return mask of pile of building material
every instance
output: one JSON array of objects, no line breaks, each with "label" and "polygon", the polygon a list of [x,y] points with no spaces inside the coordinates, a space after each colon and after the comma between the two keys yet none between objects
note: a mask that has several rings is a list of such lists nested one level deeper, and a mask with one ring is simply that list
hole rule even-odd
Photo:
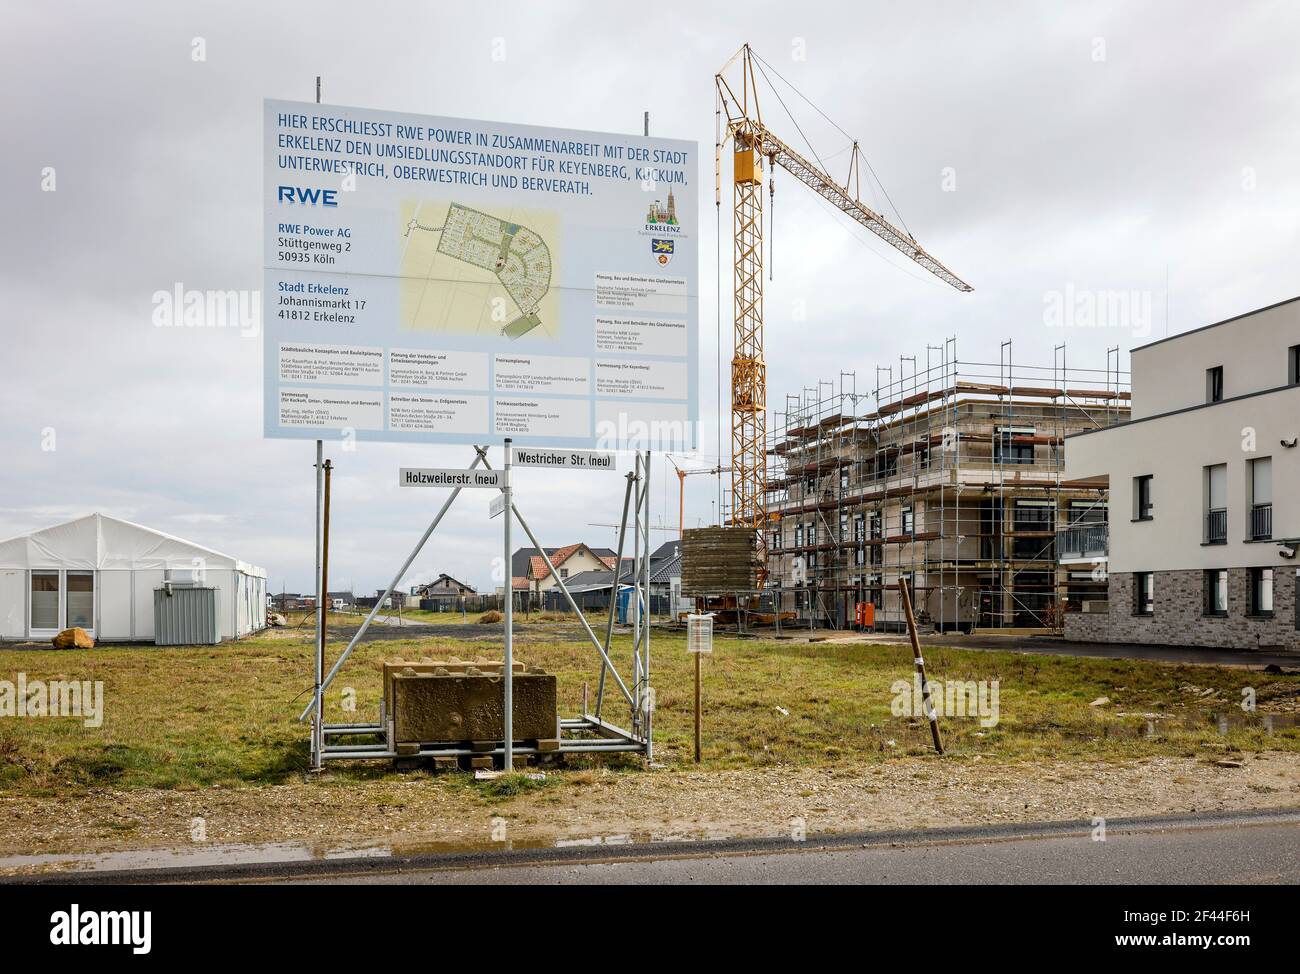
[{"label": "pile of building material", "polygon": [[686,595],[702,595],[751,592],[756,588],[759,570],[755,530],[745,527],[706,527],[684,530],[682,540],[682,593]]},{"label": "pile of building material", "polygon": [[[470,767],[488,767],[493,763],[489,753],[504,743],[504,663],[480,658],[471,662],[453,657],[447,660],[391,661],[384,664],[384,698],[394,749],[400,754],[412,755],[441,746],[485,752],[483,757],[469,760]],[[557,712],[557,688],[555,676],[516,660],[512,668],[513,740],[540,753],[558,751],[560,733]]]}]

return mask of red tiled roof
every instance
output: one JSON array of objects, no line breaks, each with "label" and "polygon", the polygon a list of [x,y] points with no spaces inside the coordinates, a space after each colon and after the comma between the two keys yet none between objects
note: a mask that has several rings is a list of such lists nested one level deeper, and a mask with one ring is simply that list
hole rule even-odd
[{"label": "red tiled roof", "polygon": [[528,590],[529,586],[529,581],[527,577],[521,576],[512,576],[512,590]]},{"label": "red tiled roof", "polygon": [[[551,563],[558,569],[566,560],[579,550],[585,549],[589,550],[584,543],[576,543],[559,548],[550,554]],[[544,558],[538,554],[530,558],[528,578],[535,579],[544,579],[550,575]],[[593,555],[604,563],[606,560]]]}]

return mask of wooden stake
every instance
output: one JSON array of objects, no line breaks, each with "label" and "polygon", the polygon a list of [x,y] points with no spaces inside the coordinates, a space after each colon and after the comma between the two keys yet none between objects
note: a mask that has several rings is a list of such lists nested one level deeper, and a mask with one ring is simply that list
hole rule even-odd
[{"label": "wooden stake", "polygon": [[695,684],[694,729],[694,755],[696,764],[701,762],[701,674],[702,670],[701,653],[695,652]]},{"label": "wooden stake", "polygon": [[929,721],[935,749],[938,754],[943,754],[937,715],[931,699],[930,689],[924,667],[924,662],[906,578],[900,578],[898,582],[900,597],[904,610],[910,639],[914,655],[915,668],[920,680],[922,692],[923,709]]}]

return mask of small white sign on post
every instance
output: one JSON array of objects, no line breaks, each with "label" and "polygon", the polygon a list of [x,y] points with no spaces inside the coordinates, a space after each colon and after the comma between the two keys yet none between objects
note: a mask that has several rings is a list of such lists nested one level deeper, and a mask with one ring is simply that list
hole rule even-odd
[{"label": "small white sign on post", "polygon": [[712,614],[692,614],[687,616],[687,650],[689,654],[712,655],[713,619]]},{"label": "small white sign on post", "polygon": [[505,471],[472,468],[466,469],[432,468],[399,468],[399,485],[404,487],[469,488],[488,488],[503,489],[506,484]]},{"label": "small white sign on post", "polygon": [[489,508],[489,519],[495,518],[503,513],[505,508],[505,498],[504,493],[499,493],[490,501]]},{"label": "small white sign on post", "polygon": [[537,449],[515,447],[513,455],[514,466],[526,467],[577,470],[612,471],[616,470],[617,454],[609,451],[578,450]]}]

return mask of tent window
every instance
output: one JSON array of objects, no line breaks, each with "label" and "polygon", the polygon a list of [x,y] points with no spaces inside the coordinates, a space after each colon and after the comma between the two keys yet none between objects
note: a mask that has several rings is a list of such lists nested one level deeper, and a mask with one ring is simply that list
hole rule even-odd
[{"label": "tent window", "polygon": [[59,600],[59,572],[41,572],[33,571],[31,575],[31,629],[58,630]]},{"label": "tent window", "polygon": [[94,576],[92,572],[68,571],[67,576],[67,627],[93,628]]}]

